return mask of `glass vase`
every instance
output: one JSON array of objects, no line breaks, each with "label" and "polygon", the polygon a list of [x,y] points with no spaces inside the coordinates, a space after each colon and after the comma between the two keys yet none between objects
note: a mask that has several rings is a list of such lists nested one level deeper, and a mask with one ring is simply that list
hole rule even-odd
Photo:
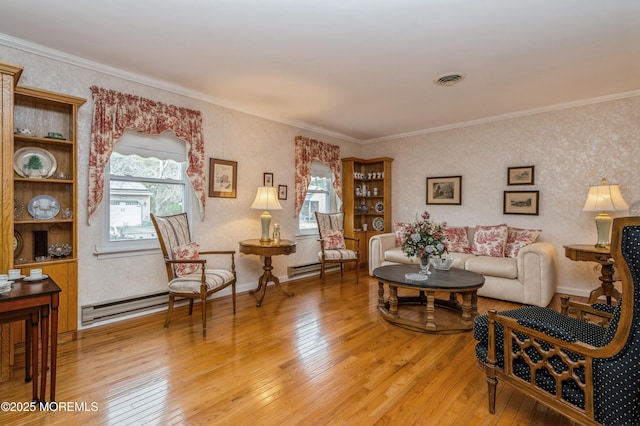
[{"label": "glass vase", "polygon": [[427,253],[419,257],[420,266],[421,270],[420,273],[426,275],[430,274],[429,268],[430,264],[430,257]]}]

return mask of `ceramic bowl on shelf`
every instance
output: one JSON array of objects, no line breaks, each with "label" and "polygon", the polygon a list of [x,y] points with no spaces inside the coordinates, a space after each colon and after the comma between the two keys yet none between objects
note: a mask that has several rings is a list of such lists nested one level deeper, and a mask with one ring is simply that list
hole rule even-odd
[{"label": "ceramic bowl on shelf", "polygon": [[20,135],[31,136],[35,136],[35,132],[31,129],[23,128],[19,128],[19,127],[15,129],[15,133]]},{"label": "ceramic bowl on shelf", "polygon": [[437,258],[439,257],[432,257],[430,260],[434,268],[438,270],[449,270],[452,266],[454,262],[455,259],[451,257]]}]

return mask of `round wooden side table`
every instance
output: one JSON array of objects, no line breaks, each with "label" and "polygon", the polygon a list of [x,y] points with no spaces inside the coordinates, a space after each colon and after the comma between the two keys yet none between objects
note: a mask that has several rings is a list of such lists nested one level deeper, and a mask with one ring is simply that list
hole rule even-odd
[{"label": "round wooden side table", "polygon": [[251,254],[265,257],[264,258],[263,274],[259,279],[257,288],[248,292],[254,294],[262,291],[256,306],[260,308],[265,295],[268,282],[273,282],[280,293],[288,297],[293,297],[293,293],[284,290],[281,286],[278,278],[271,273],[273,268],[272,263],[272,256],[281,255],[288,255],[296,252],[296,248],[297,242],[290,240],[281,240],[277,243],[273,242],[266,243],[262,242],[258,239],[250,239],[239,242],[239,252],[246,254]]}]

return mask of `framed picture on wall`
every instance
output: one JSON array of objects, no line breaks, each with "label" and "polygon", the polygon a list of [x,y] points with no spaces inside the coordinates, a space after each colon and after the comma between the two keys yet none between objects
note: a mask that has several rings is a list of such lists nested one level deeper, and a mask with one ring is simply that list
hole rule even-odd
[{"label": "framed picture on wall", "polygon": [[534,166],[527,166],[525,167],[508,167],[508,185],[534,185]]},{"label": "framed picture on wall", "polygon": [[236,198],[237,188],[237,162],[210,158],[209,179],[209,197]]},{"label": "framed picture on wall", "polygon": [[263,173],[263,186],[272,187],[273,185],[273,173]]},{"label": "framed picture on wall", "polygon": [[505,191],[504,193],[503,214],[509,214],[534,215],[539,215],[539,191]]},{"label": "framed picture on wall", "polygon": [[461,205],[461,176],[450,176],[446,177],[426,177],[426,204]]},{"label": "framed picture on wall", "polygon": [[288,187],[285,185],[278,185],[278,199],[281,200],[287,200],[287,195]]}]

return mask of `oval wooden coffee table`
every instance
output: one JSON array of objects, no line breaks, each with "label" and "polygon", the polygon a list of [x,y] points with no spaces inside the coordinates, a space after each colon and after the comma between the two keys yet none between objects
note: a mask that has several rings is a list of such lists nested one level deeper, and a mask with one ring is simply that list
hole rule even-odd
[{"label": "oval wooden coffee table", "polygon": [[[433,270],[426,281],[412,281],[405,278],[405,273],[415,273],[419,271],[419,265],[398,264],[379,267],[374,270],[373,274],[378,280],[378,310],[384,319],[398,326],[417,331],[433,333],[456,333],[473,329],[473,318],[478,315],[477,308],[477,290],[483,286],[485,280],[482,275],[469,271],[453,268],[447,271]],[[417,291],[418,296],[398,296],[398,289]],[[448,293],[449,299],[442,299],[436,298],[436,293]],[[389,288],[389,299],[385,300],[385,283]],[[461,302],[457,299],[459,294]],[[426,307],[426,311],[421,308]]]}]

